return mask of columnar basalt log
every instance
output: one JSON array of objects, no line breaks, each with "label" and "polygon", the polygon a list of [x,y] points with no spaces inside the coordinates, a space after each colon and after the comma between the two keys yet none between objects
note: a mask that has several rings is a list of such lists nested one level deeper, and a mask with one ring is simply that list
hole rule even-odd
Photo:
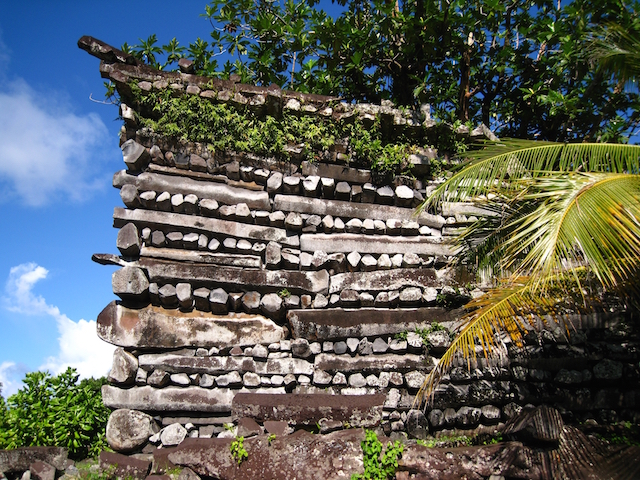
[{"label": "columnar basalt log", "polygon": [[[437,185],[436,179],[422,176],[437,159],[447,168],[446,152],[423,147],[445,137],[445,142],[464,141],[463,129],[454,135],[449,126],[415,120],[417,114],[385,106],[341,103],[338,99],[195,76],[183,60],[180,72],[158,71],[95,39],[83,36],[78,45],[102,60],[100,72],[116,85],[125,126],[120,137],[125,168],[112,177],[125,208],[115,207],[112,224],[119,230],[116,246],[121,255],[94,254],[95,262],[122,267],[113,274],[113,293],[121,299],[110,303],[97,318],[97,331],[101,339],[118,346],[103,399],[113,412],[107,433],[112,449],[134,452],[162,445],[165,462],[174,458],[210,477],[238,468],[229,455],[229,439],[224,424],[235,423],[246,432],[278,432],[278,439],[297,428],[319,428],[322,433],[353,426],[378,427],[387,434],[400,431],[418,439],[439,431],[494,432],[529,403],[553,402],[580,419],[607,421],[640,419],[640,391],[637,387],[638,336],[624,317],[617,314],[567,315],[577,330],[568,332],[552,319],[540,323],[540,334],[531,333],[525,356],[504,338],[497,339],[501,356],[459,361],[435,392],[431,408],[423,413],[413,409],[413,395],[452,342],[465,301],[483,294],[465,268],[448,263],[456,253],[451,238],[472,222],[494,213],[467,203],[445,203],[440,210],[416,213],[415,208]],[[319,128],[350,125],[389,145],[399,142],[408,155],[398,165],[415,164],[414,176],[376,170],[381,158],[364,159],[356,144],[363,139],[335,137],[318,147],[304,130],[278,152],[228,150],[185,135],[172,136],[164,131],[148,101],[156,100],[212,103],[240,119],[299,127],[308,121]],[[336,448],[361,451],[362,430],[329,433]],[[289,472],[293,464],[272,453],[260,435],[247,442]],[[312,439],[299,432],[282,448],[313,448],[325,452]],[[192,443],[197,436],[226,454],[221,464]],[[414,448],[405,459],[406,468],[416,472],[425,452]],[[334,467],[320,455],[309,453],[310,460],[330,473]],[[254,478],[262,478],[261,461],[249,459]],[[340,471],[343,477],[358,470],[350,464]],[[432,457],[450,465],[444,454]],[[165,448],[183,442],[169,454]]]}]

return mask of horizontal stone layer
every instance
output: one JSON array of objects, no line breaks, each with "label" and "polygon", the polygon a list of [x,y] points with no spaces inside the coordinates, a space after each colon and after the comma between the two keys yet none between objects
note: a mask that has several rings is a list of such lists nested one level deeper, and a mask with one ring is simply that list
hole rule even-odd
[{"label": "horizontal stone layer", "polygon": [[442,207],[442,215],[448,217],[458,215],[490,216],[497,216],[497,213],[491,210],[485,208],[479,207],[475,204],[471,202],[443,202]]},{"label": "horizontal stone layer", "polygon": [[246,203],[250,209],[263,210],[271,210],[268,193],[264,191],[256,191],[243,188],[239,188],[215,182],[165,174],[145,172],[137,176],[130,175],[124,172],[118,172],[114,177],[114,185],[120,187],[126,184],[134,184],[140,192],[146,191],[167,192],[171,194],[194,194],[199,198],[213,199],[223,204],[233,205],[240,203]]},{"label": "horizontal stone layer", "polygon": [[252,372],[264,375],[285,375],[291,373],[297,375],[313,375],[313,363],[297,358],[271,358],[263,362],[255,361],[249,357],[219,356],[201,357],[170,354],[143,354],[138,357],[139,367],[147,369],[160,369],[172,373],[204,373],[215,375],[227,373],[232,371],[243,372]]},{"label": "horizontal stone layer", "polygon": [[312,175],[334,179],[336,181],[343,181],[362,184],[372,182],[371,171],[366,169],[356,169],[340,165],[305,161],[301,163],[301,171],[304,176],[308,176]]},{"label": "horizontal stone layer", "polygon": [[97,321],[98,336],[109,343],[124,347],[151,348],[210,347],[224,347],[234,345],[250,346],[259,343],[277,342],[284,338],[283,328],[263,316],[236,313],[220,316],[198,311],[184,312],[177,310],[167,310],[159,307],[149,306],[139,309],[129,309],[113,301],[99,315]]},{"label": "horizontal stone layer", "polygon": [[365,439],[365,430],[355,428],[322,435],[317,435],[301,430],[294,435],[279,435],[274,439],[265,435],[261,435],[245,438],[243,446],[249,454],[240,467],[229,453],[230,445],[233,439],[214,438],[208,439],[187,439],[176,448],[156,450],[153,456],[157,458],[164,454],[171,464],[190,468],[203,478],[279,480],[286,479],[309,480],[347,479],[363,471],[361,442]]},{"label": "horizontal stone layer", "polygon": [[139,227],[146,227],[178,230],[188,232],[213,233],[232,237],[269,242],[274,241],[286,246],[293,247],[299,247],[299,237],[295,235],[289,235],[286,230],[273,227],[246,224],[232,221],[192,215],[138,209],[130,210],[117,207],[114,211],[114,227],[120,228],[131,221]]},{"label": "horizontal stone layer", "polygon": [[331,215],[335,217],[380,220],[396,219],[401,220],[415,220],[418,224],[441,229],[445,223],[445,219],[440,216],[432,215],[424,212],[416,216],[414,209],[374,204],[322,199],[290,195],[276,195],[274,199],[274,209],[279,210],[321,215]]},{"label": "horizontal stone layer", "polygon": [[294,338],[304,338],[310,341],[318,341],[339,340],[351,337],[366,337],[392,335],[407,331],[413,331],[417,328],[426,328],[433,322],[443,323],[456,320],[460,314],[460,310],[449,310],[439,307],[426,307],[413,309],[390,309],[364,308],[351,310],[339,308],[320,310],[308,309],[290,310],[286,315]]},{"label": "horizontal stone layer", "polygon": [[40,447],[27,447],[5,450],[0,450],[0,472],[9,474],[14,472],[21,473],[29,470],[30,466],[35,462],[45,462],[59,470],[63,470],[67,467],[68,450],[61,447]]},{"label": "horizontal stone layer", "polygon": [[102,396],[105,406],[112,409],[125,408],[149,412],[206,412],[225,413],[231,411],[232,403],[235,392],[229,389],[218,388],[213,390],[193,386],[184,388],[178,387],[167,387],[160,389],[147,386],[124,389],[105,384],[102,388]]},{"label": "horizontal stone layer", "polygon": [[396,355],[392,354],[372,355],[351,357],[346,355],[323,354],[316,355],[314,365],[316,370],[330,371],[370,373],[384,371],[395,371],[430,370],[432,366],[425,364],[426,360],[424,356],[411,354]]},{"label": "horizontal stone layer", "polygon": [[160,259],[173,260],[181,262],[200,263],[247,268],[262,268],[262,257],[251,255],[216,253],[202,252],[169,248],[142,247],[139,256]]},{"label": "horizontal stone layer", "polygon": [[[158,165],[152,163],[147,167],[149,172],[165,174],[173,176],[187,177],[197,180],[203,180],[209,182],[222,183],[232,187],[258,191],[263,191],[264,187],[253,182],[245,182],[241,180],[230,180],[227,176],[219,174],[213,174],[190,170],[186,170],[168,166]],[[154,145],[152,141],[150,145]]]},{"label": "horizontal stone layer", "polygon": [[451,282],[450,275],[444,275],[432,268],[411,268],[409,269],[399,269],[365,272],[353,272],[337,274],[330,277],[329,293],[339,293],[346,289],[358,291],[384,291],[399,290],[406,287],[417,287],[421,288],[442,286]]},{"label": "horizontal stone layer", "polygon": [[271,292],[285,288],[294,293],[327,293],[329,285],[329,275],[326,270],[314,271],[300,271],[241,269],[230,267],[219,267],[211,265],[181,264],[159,260],[145,258],[141,258],[138,264],[147,270],[150,281],[161,284],[182,281],[191,283],[194,287],[203,286],[209,287],[216,286],[224,286],[237,290],[255,290],[263,292]]},{"label": "horizontal stone layer", "polygon": [[293,394],[279,395],[244,393],[238,393],[234,398],[232,405],[232,415],[239,418],[244,417],[253,418],[261,422],[268,420],[277,421],[286,421],[293,424],[314,425],[322,419],[329,421],[347,422],[354,427],[373,427],[380,422],[382,415],[382,407],[386,397],[384,394],[356,396],[320,394]]},{"label": "horizontal stone layer", "polygon": [[348,253],[353,252],[379,254],[415,253],[419,255],[444,256],[454,255],[454,248],[449,244],[443,243],[441,237],[412,237],[339,233],[341,234],[301,234],[300,239],[300,249],[307,252],[322,251],[333,253]]}]

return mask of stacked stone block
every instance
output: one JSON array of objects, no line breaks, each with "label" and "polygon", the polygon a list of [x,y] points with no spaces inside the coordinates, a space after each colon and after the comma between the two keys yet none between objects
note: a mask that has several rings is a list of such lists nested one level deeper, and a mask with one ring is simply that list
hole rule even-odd
[{"label": "stacked stone block", "polygon": [[[416,410],[413,400],[424,379],[449,346],[464,303],[484,292],[470,285],[465,270],[448,266],[454,252],[449,240],[467,224],[488,213],[467,203],[445,204],[438,214],[414,211],[436,184],[405,177],[379,179],[368,169],[351,166],[346,146],[338,143],[314,162],[304,161],[292,145],[288,161],[231,152],[212,153],[207,145],[179,142],[139,127],[136,120],[143,114],[122,103],[120,112],[126,123],[120,140],[126,169],[116,173],[113,180],[125,207],[114,209],[119,255],[95,254],[96,262],[121,266],[113,275],[113,293],[119,297],[98,316],[98,336],[118,346],[103,399],[113,410],[107,438],[116,450],[131,451],[150,445],[174,446],[187,437],[226,436],[225,424],[254,421],[257,429],[269,431],[318,427],[324,432],[355,426],[376,427],[421,438],[436,432],[494,430],[528,403],[553,403],[575,418],[637,419],[640,399],[635,332],[614,330],[625,321],[618,315],[575,316],[574,324],[586,332],[569,336],[553,323],[529,342],[525,356],[505,341],[503,357],[462,361],[443,380],[428,411]],[[132,79],[142,92],[171,87],[175,95],[197,95],[206,100],[247,106],[249,112],[291,111],[337,118],[380,118],[399,132],[433,122],[426,116],[382,106],[341,104],[334,99],[218,81],[119,62],[94,45],[87,48],[102,59],[101,70],[125,97]],[[409,159],[417,173],[436,153],[426,149]]]}]

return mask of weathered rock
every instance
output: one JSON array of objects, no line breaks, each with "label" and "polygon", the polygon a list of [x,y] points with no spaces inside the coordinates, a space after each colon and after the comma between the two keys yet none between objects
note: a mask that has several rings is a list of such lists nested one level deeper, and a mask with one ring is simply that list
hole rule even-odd
[{"label": "weathered rock", "polygon": [[456,422],[458,427],[464,428],[468,428],[473,427],[479,423],[481,416],[481,410],[478,408],[466,406],[462,406],[456,413]]},{"label": "weathered rock", "polygon": [[278,172],[273,172],[269,177],[266,183],[267,191],[269,193],[276,193],[280,191],[282,186],[283,178],[282,173]]},{"label": "weathered rock", "polygon": [[184,387],[190,385],[191,383],[189,376],[185,373],[176,373],[170,375],[170,380],[173,384]]},{"label": "weathered rock", "polygon": [[221,375],[216,378],[216,383],[218,387],[237,387],[242,386],[242,378],[237,371],[232,371],[227,374]]},{"label": "weathered rock", "polygon": [[166,386],[170,383],[170,376],[168,372],[159,369],[155,369],[148,377],[146,383],[151,386],[159,388],[162,388]]},{"label": "weathered rock", "polygon": [[[334,217],[382,220],[405,218],[412,218],[415,212],[410,208],[404,208],[385,205],[375,205],[336,200],[321,199],[288,195],[276,195],[274,199],[274,210],[293,211],[323,216],[330,215]],[[414,219],[421,225],[426,225],[440,230],[445,223],[444,217],[437,215],[433,215],[423,212]],[[347,200],[351,188],[347,185],[339,192]],[[393,190],[389,189],[391,193],[391,203],[393,203]],[[341,184],[337,183],[336,192]],[[348,194],[345,188],[349,187]]]},{"label": "weathered rock", "polygon": [[270,210],[269,197],[267,192],[250,190],[213,182],[198,180],[183,176],[166,175],[159,173],[144,172],[137,176],[129,175],[124,175],[121,184],[134,184],[139,191],[153,190],[159,192],[168,192],[173,195],[179,193],[184,195],[193,194],[200,199],[212,199],[222,204],[233,205],[244,202],[252,209]]},{"label": "weathered rock", "polygon": [[220,316],[198,311],[188,312],[168,311],[154,306],[133,310],[112,302],[99,315],[97,321],[98,336],[107,342],[124,347],[149,348],[171,348],[191,346],[206,347],[234,345],[254,345],[261,342],[269,343],[279,341],[284,338],[284,330],[272,321],[258,315],[249,315],[236,313]]},{"label": "weathered rock", "polygon": [[350,233],[339,234],[335,233],[330,235],[322,233],[316,234],[301,234],[300,239],[300,249],[306,251],[313,251],[320,250],[330,252],[348,253],[354,251],[362,253],[379,254],[385,253],[389,254],[413,252],[424,255],[437,255],[448,256],[454,253],[452,247],[433,237],[408,237],[381,235],[374,236]]},{"label": "weathered rock", "polygon": [[139,209],[131,210],[116,208],[114,212],[114,226],[120,226],[130,222],[142,227],[149,227],[153,229],[172,228],[179,228],[191,232],[206,233],[213,232],[231,237],[265,241],[275,241],[285,245],[299,247],[299,238],[295,236],[289,236],[285,230],[277,228],[258,225],[254,225],[227,220],[176,213],[144,210]]},{"label": "weathered rock", "polygon": [[388,370],[393,370],[401,372],[417,369],[425,369],[424,361],[424,357],[412,354],[398,355],[389,354],[377,355],[370,355],[362,357],[354,357],[321,353],[315,357],[314,365],[316,369],[331,371],[371,373]]},{"label": "weathered rock", "polygon": [[245,293],[242,297],[242,308],[245,312],[250,314],[253,313],[258,313],[260,309],[260,301],[261,295],[257,292],[253,291]]},{"label": "weathered rock", "polygon": [[146,478],[152,462],[138,459],[117,453],[102,451],[99,458],[100,470],[107,471],[116,478],[130,478],[142,480]]},{"label": "weathered rock", "polygon": [[356,337],[392,335],[406,331],[412,332],[417,328],[427,328],[432,321],[442,322],[454,321],[462,313],[456,310],[453,311],[438,307],[424,307],[415,309],[361,308],[357,310],[345,310],[340,308],[320,310],[311,309],[291,310],[286,314],[294,338],[305,338],[312,341],[338,340],[350,337]]},{"label": "weathered rock", "polygon": [[233,400],[233,415],[239,417],[246,416],[260,421],[269,420],[285,420],[294,425],[313,425],[322,418],[344,422],[356,427],[373,427],[380,422],[382,414],[382,407],[385,395],[346,396],[342,395],[312,394],[289,394],[285,395],[242,393],[238,393]]},{"label": "weathered rock", "polygon": [[123,256],[128,257],[134,257],[140,254],[141,243],[138,230],[134,223],[127,223],[119,230],[116,243],[118,249],[119,249]]},{"label": "weathered rock", "polygon": [[108,380],[113,383],[117,383],[123,385],[132,385],[135,380],[138,367],[138,362],[136,357],[122,348],[118,348],[114,350],[113,359],[113,364],[108,376]]},{"label": "weathered rock", "polygon": [[395,188],[395,192],[396,202],[399,206],[403,207],[407,207],[411,206],[414,196],[413,190],[405,185],[401,185]]},{"label": "weathered rock", "polygon": [[427,268],[420,269],[396,269],[388,271],[360,272],[352,272],[333,275],[330,280],[329,293],[338,293],[345,289],[349,289],[359,291],[386,291],[409,287],[416,287],[421,288],[428,285],[438,285],[450,279],[450,276],[444,275],[437,275],[435,269]]},{"label": "weathered rock", "polygon": [[180,308],[186,311],[191,310],[193,306],[194,301],[193,296],[192,286],[188,283],[181,282],[176,285],[176,294],[178,302]]},{"label": "weathered rock", "polygon": [[150,436],[158,432],[158,428],[155,422],[151,416],[139,411],[127,409],[119,409],[112,412],[107,423],[106,430],[106,439],[110,447],[119,452],[126,452],[133,451],[141,447],[145,444]]},{"label": "weathered rock", "polygon": [[186,437],[188,432],[180,423],[174,423],[162,429],[160,433],[160,439],[163,446],[167,447],[179,445]]},{"label": "weathered rock", "polygon": [[219,267],[203,265],[178,264],[143,258],[139,262],[147,271],[152,282],[159,283],[164,283],[172,281],[188,281],[199,286],[224,287],[238,288],[238,284],[247,289],[254,288],[259,291],[270,293],[286,288],[293,293],[312,293],[327,292],[329,284],[329,276],[327,270],[305,272],[299,271],[271,271],[252,269],[240,269],[228,267]]},{"label": "weathered rock", "polygon": [[226,314],[228,310],[228,301],[229,297],[226,291],[221,288],[218,288],[211,290],[208,299],[209,305],[209,309],[213,314],[222,315]]},{"label": "weathered rock", "polygon": [[594,377],[599,380],[616,380],[622,378],[623,369],[623,365],[619,362],[608,359],[604,359],[593,367]]},{"label": "weathered rock", "polygon": [[[124,161],[128,169],[134,172],[140,171],[148,164],[151,159],[150,155],[146,148],[138,143],[131,139],[123,143],[121,147]],[[143,190],[149,190],[149,188],[143,188]]]},{"label": "weathered rock", "polygon": [[112,275],[112,281],[113,293],[117,295],[124,300],[136,304],[143,304],[148,301],[149,295],[149,282],[143,270],[137,267],[131,266],[127,266],[115,271]]},{"label": "weathered rock", "polygon": [[160,389],[153,388],[149,386],[121,389],[110,385],[106,385],[101,388],[105,406],[112,408],[129,408],[139,410],[147,410],[159,412],[213,412],[222,413],[230,411],[234,392],[226,389],[217,389],[211,390],[193,386],[184,388],[170,386]]},{"label": "weathered rock", "polygon": [[[200,252],[188,250],[180,250],[173,248],[142,247],[140,254],[143,257],[165,260],[174,260],[180,262],[184,262],[208,264],[246,268],[262,268],[262,263],[261,257],[254,255],[249,255],[225,253],[220,253]],[[219,242],[217,239],[212,239],[206,247],[212,251],[218,250]],[[228,239],[234,242],[236,239]],[[245,240],[240,240],[237,244]]]},{"label": "weathered rock", "polygon": [[31,464],[38,461],[45,462],[53,466],[58,470],[64,470],[67,463],[67,450],[60,447],[25,447],[9,450],[0,450],[0,472],[9,473],[28,471]]},{"label": "weathered rock", "polygon": [[36,461],[30,465],[29,470],[32,479],[37,480],[54,480],[56,475],[56,468],[46,462],[40,461]]},{"label": "weathered rock", "polygon": [[139,208],[141,204],[137,188],[133,185],[129,184],[130,185],[125,185],[121,188],[120,193],[121,198],[125,206],[132,209]]},{"label": "weathered rock", "polygon": [[291,341],[291,348],[292,354],[296,357],[303,358],[307,358],[312,355],[309,343],[306,339],[302,338],[297,338]]},{"label": "weathered rock", "polygon": [[[265,434],[244,440],[244,446],[249,456],[239,465],[229,454],[230,439],[209,439],[187,440],[168,454],[169,461],[184,466],[188,466],[202,476],[225,479],[240,478],[252,478],[270,480],[297,478],[301,480],[339,478],[346,477],[362,471],[360,442],[364,439],[364,431],[357,429],[335,432],[324,435],[314,435],[304,432],[294,435],[286,435],[286,430],[276,428],[276,439],[270,441]],[[286,428],[286,422],[276,422],[281,425]],[[272,428],[276,423],[270,421]],[[334,452],[341,452],[338,457]]]},{"label": "weathered rock", "polygon": [[263,296],[260,302],[260,308],[263,314],[269,318],[280,320],[280,319],[284,318],[284,307],[282,298],[276,293],[272,293]]},{"label": "weathered rock", "polygon": [[425,439],[428,435],[428,423],[427,419],[424,414],[421,410],[411,409],[407,414],[405,424],[409,437],[412,438]]},{"label": "weathered rock", "polygon": [[178,306],[178,302],[176,290],[174,286],[170,284],[166,284],[158,289],[158,294],[160,301],[162,305],[168,308],[174,308]]}]

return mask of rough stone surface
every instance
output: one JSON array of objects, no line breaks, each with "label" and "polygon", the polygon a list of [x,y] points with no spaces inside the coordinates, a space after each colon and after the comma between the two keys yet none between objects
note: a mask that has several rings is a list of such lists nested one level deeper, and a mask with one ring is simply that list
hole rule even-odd
[{"label": "rough stone surface", "polygon": [[204,234],[214,231],[231,237],[267,241],[275,241],[293,247],[299,246],[299,240],[297,236],[289,236],[284,229],[236,222],[228,220],[177,213],[143,210],[127,210],[118,207],[114,211],[114,225],[119,227],[127,223],[135,223],[138,227],[161,228],[179,228]]},{"label": "rough stone surface", "polygon": [[133,310],[112,302],[99,315],[97,321],[98,336],[107,342],[124,347],[153,348],[171,348],[192,346],[205,347],[236,345],[254,345],[261,342],[268,343],[279,341],[284,338],[284,330],[272,321],[261,316],[236,313],[220,316],[198,311],[188,312],[170,311],[154,306]]},{"label": "rough stone surface", "polygon": [[260,422],[266,420],[285,420],[294,425],[313,425],[322,418],[344,422],[356,427],[372,427],[377,425],[381,419],[384,395],[349,396],[320,394],[290,394],[284,395],[270,394],[237,393],[233,401],[233,415],[240,417],[244,416],[253,418]]},{"label": "rough stone surface", "polygon": [[150,436],[158,432],[158,428],[155,422],[151,416],[139,411],[127,409],[119,409],[112,412],[107,423],[106,432],[106,439],[112,449],[119,452],[127,452],[135,450],[144,445]]},{"label": "rough stone surface", "polygon": [[119,231],[117,236],[116,245],[124,257],[134,257],[139,255],[141,246],[139,233],[137,227],[132,223],[126,223]]},{"label": "rough stone surface", "polygon": [[107,378],[110,382],[124,385],[132,385],[135,381],[136,375],[138,368],[138,362],[136,357],[122,348],[116,348],[113,355],[113,360],[112,367]]},{"label": "rough stone surface", "polygon": [[45,462],[53,466],[58,470],[65,470],[67,462],[67,450],[60,447],[25,447],[9,450],[0,450],[0,472],[9,473],[28,471],[31,464],[38,461]]},{"label": "rough stone surface", "polygon": [[332,234],[318,233],[316,234],[301,234],[300,239],[300,248],[305,251],[312,251],[321,250],[331,252],[349,253],[356,250],[361,253],[378,254],[414,253],[425,255],[437,255],[448,256],[453,254],[452,246],[439,242],[431,237],[421,236],[416,238],[412,237],[381,235],[372,236],[364,234],[348,233]]},{"label": "rough stone surface", "polygon": [[116,478],[130,478],[142,480],[146,478],[152,462],[138,459],[117,453],[103,451],[100,453],[99,462],[101,470],[110,472]]},{"label": "rough stone surface", "polygon": [[137,267],[131,266],[126,266],[121,269],[115,271],[112,275],[112,281],[113,293],[117,295],[121,298],[136,303],[144,303],[148,298],[149,282],[143,270]]},{"label": "rough stone surface", "polygon": [[347,310],[340,308],[320,310],[309,309],[291,310],[286,314],[294,338],[305,338],[312,341],[337,340],[353,337],[392,335],[406,331],[412,332],[417,328],[427,328],[432,321],[442,322],[453,321],[462,313],[456,310],[453,311],[438,307],[425,307],[416,309],[361,308],[357,310]]},{"label": "rough stone surface", "polygon": [[160,439],[163,446],[167,447],[179,445],[186,437],[188,432],[180,423],[174,423],[162,429],[160,433]]},{"label": "rough stone surface", "polygon": [[105,384],[102,388],[103,401],[108,408],[129,408],[137,410],[149,410],[159,412],[213,412],[222,413],[231,411],[231,403],[234,395],[232,391],[224,389],[211,390],[193,386],[184,388],[169,386],[162,389],[158,389],[147,386],[143,387],[133,387],[125,390]]},{"label": "rough stone surface", "polygon": [[[403,208],[385,205],[375,205],[336,200],[309,198],[290,195],[276,195],[274,201],[274,209],[279,210],[320,215],[321,216],[330,215],[334,217],[368,219],[385,221],[391,219],[412,218],[415,212],[410,208]],[[437,215],[433,215],[423,212],[415,219],[419,224],[441,229],[445,222],[444,217]],[[348,194],[346,189],[348,183],[341,193],[346,200]],[[340,183],[336,187],[337,190]]]},{"label": "rough stone surface", "polygon": [[296,433],[296,435],[286,435],[285,423],[281,429],[270,426],[277,437],[270,442],[265,434],[245,439],[244,446],[249,455],[239,467],[229,453],[230,439],[189,439],[168,454],[168,458],[172,463],[189,467],[202,476],[229,480],[236,478],[249,478],[269,480],[296,478],[300,480],[317,479],[349,478],[353,474],[362,472],[361,448],[360,444],[364,438],[364,430],[358,429],[334,432],[324,435],[315,435],[305,432]]},{"label": "rough stone surface", "polygon": [[197,283],[202,286],[236,287],[240,285],[247,289],[252,288],[267,293],[271,293],[286,288],[293,293],[319,293],[328,291],[329,281],[329,276],[326,270],[314,272],[286,271],[270,271],[201,265],[178,264],[143,258],[139,263],[147,269],[151,282],[160,283],[171,281],[182,280]]},{"label": "rough stone surface", "polygon": [[32,479],[39,480],[54,480],[56,475],[56,468],[46,462],[40,461],[36,461],[30,465],[29,470]]}]

